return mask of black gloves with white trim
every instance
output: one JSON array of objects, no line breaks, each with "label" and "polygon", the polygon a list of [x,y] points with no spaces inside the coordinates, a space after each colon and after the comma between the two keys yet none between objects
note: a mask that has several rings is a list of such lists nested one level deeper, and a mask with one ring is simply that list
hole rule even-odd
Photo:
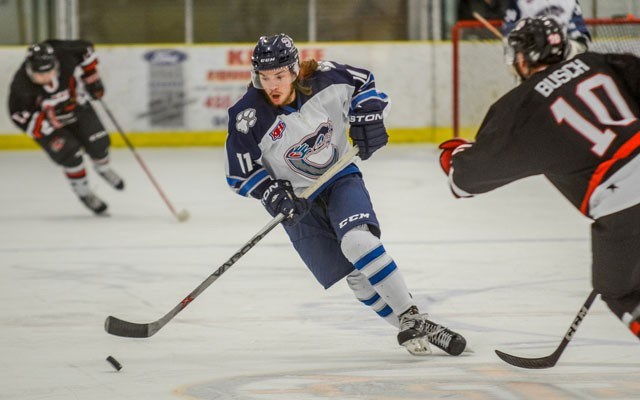
[{"label": "black gloves with white trim", "polygon": [[358,156],[363,160],[367,160],[376,151],[387,144],[389,137],[383,122],[383,117],[381,111],[367,114],[353,114],[349,115],[350,125],[349,135],[354,144],[358,146],[359,150]]},{"label": "black gloves with white trim", "polygon": [[286,180],[277,179],[279,180],[273,180],[264,192],[262,198],[262,203],[272,217],[274,217],[278,214],[285,214],[285,219],[281,222],[288,226],[292,226],[298,223],[309,211],[309,205],[306,199],[297,197],[290,182]]}]

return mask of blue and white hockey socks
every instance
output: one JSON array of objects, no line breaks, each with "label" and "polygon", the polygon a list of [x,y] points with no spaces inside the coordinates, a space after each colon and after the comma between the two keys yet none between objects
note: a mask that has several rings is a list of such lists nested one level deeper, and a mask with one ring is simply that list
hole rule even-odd
[{"label": "blue and white hockey socks", "polygon": [[354,293],[357,299],[365,305],[371,307],[378,315],[397,328],[399,328],[399,322],[398,318],[390,307],[373,288],[364,274],[357,270],[356,270],[349,274],[346,278],[349,287]]},{"label": "blue and white hockey socks", "polygon": [[359,300],[370,307],[382,317],[393,325],[398,327],[398,316],[414,304],[404,280],[394,261],[386,252],[379,238],[372,234],[366,225],[361,225],[349,231],[343,238],[341,245],[342,252],[349,261],[354,264],[356,270],[347,277],[347,282]]}]

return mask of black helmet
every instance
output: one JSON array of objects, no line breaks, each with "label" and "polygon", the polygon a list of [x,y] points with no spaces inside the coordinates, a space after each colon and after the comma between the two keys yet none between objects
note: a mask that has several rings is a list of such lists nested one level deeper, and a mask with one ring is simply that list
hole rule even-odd
[{"label": "black helmet", "polygon": [[26,59],[26,66],[29,73],[42,73],[47,72],[57,67],[58,61],[55,55],[53,47],[47,43],[38,43],[29,46]]},{"label": "black helmet", "polygon": [[281,33],[273,36],[261,36],[256,45],[251,59],[252,67],[252,82],[255,87],[261,88],[258,75],[258,71],[271,70],[281,68],[288,68],[297,76],[299,69],[299,63],[298,50],[295,45],[292,38],[285,34]]},{"label": "black helmet", "polygon": [[567,42],[565,33],[563,29],[556,20],[550,17],[543,17],[539,18],[525,18],[517,22],[516,26],[509,34],[507,39],[509,47],[512,53],[509,62],[513,65],[516,53],[522,53],[527,64],[531,67],[535,67],[541,65],[550,65],[560,62],[564,59]]}]

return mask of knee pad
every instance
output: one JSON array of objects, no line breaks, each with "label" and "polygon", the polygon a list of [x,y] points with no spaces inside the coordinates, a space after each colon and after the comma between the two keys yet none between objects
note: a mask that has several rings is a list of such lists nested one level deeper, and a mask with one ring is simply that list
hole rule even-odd
[{"label": "knee pad", "polygon": [[97,160],[103,159],[107,157],[109,149],[111,143],[107,132],[103,130],[93,134],[89,136],[88,142],[85,146],[85,149],[92,159]]},{"label": "knee pad", "polygon": [[59,161],[58,164],[66,168],[71,168],[79,166],[83,164],[82,151],[78,150],[74,153],[68,154],[67,156]]},{"label": "knee pad", "polygon": [[345,234],[341,242],[341,249],[344,255],[353,263],[359,259],[360,257],[376,247],[380,246],[381,242],[369,229],[367,225],[360,225],[355,227]]}]

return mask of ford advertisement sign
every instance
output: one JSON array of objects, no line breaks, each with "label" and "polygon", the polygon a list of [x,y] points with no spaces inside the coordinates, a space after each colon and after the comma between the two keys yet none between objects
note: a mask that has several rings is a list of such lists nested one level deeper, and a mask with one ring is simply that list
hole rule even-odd
[{"label": "ford advertisement sign", "polygon": [[173,49],[158,49],[156,50],[150,51],[144,54],[144,59],[148,61],[150,64],[159,65],[175,65],[181,63],[187,59],[187,54],[181,51]]}]

